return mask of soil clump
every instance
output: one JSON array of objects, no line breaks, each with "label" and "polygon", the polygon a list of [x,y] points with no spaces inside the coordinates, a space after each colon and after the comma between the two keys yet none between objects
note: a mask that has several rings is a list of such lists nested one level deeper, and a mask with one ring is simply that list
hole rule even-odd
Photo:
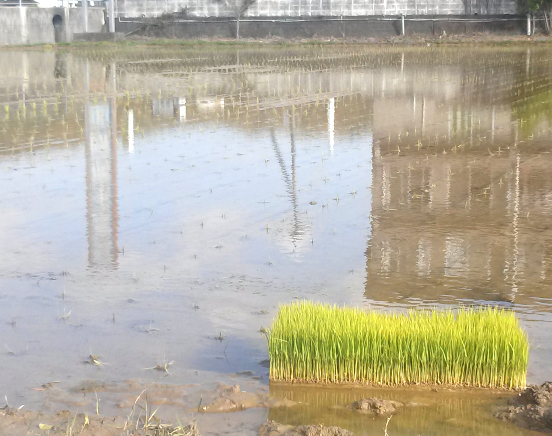
[{"label": "soil clump", "polygon": [[303,425],[295,426],[279,424],[273,421],[268,421],[262,425],[259,431],[259,436],[356,436],[347,430],[334,426],[328,427],[321,425]]},{"label": "soil clump", "polygon": [[548,432],[552,433],[552,382],[546,382],[539,386],[535,385],[530,386],[517,396],[508,401],[508,405],[495,409],[494,416],[499,419],[512,422],[521,427],[533,430]]},{"label": "soil clump", "polygon": [[358,413],[380,415],[390,415],[396,412],[399,408],[404,406],[404,404],[400,402],[391,400],[386,400],[375,398],[368,398],[353,402],[351,405],[352,410],[358,412]]},{"label": "soil clump", "polygon": [[299,404],[291,400],[275,398],[270,397],[269,394],[262,392],[246,392],[241,390],[238,384],[231,386],[221,384],[216,391],[216,397],[208,403],[200,408],[200,413],[223,413],[239,411],[259,407],[269,408],[280,407],[290,407]]}]

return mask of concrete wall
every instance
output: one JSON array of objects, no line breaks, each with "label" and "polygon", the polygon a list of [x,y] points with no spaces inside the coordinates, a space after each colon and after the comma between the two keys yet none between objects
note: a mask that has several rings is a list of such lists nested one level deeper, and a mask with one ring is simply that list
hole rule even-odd
[{"label": "concrete wall", "polygon": [[[482,15],[495,14],[515,14],[517,10],[515,0],[258,0],[243,15],[247,17],[308,17],[323,16],[328,17],[351,16],[397,15],[401,14],[412,15],[443,15],[474,14]],[[235,16],[237,5],[241,4],[241,0],[118,0],[117,5],[117,13],[119,17],[147,17],[158,16],[164,13],[172,13],[184,10],[188,16],[197,17],[228,17]]]},{"label": "concrete wall", "polygon": [[[240,36],[246,38],[268,38],[272,37],[289,38],[380,38],[401,35],[401,22],[399,16],[345,18],[325,17],[306,19],[257,19],[251,18],[240,21]],[[502,16],[496,17],[434,16],[407,17],[405,21],[405,30],[407,35],[441,35],[443,31],[447,34],[470,34],[474,32],[491,32],[501,34],[523,34],[526,30],[526,18],[522,16],[512,16],[507,19]],[[236,19],[209,19],[196,18],[181,22],[169,22],[144,28],[144,19],[124,20],[116,22],[116,30],[127,34],[133,31],[151,37],[188,39],[201,38],[234,38],[236,34]]]},{"label": "concrete wall", "polygon": [[[21,8],[15,7],[0,7],[0,45],[19,45],[64,42],[72,42],[72,35],[83,31],[83,23],[81,8],[47,8],[25,7]],[[88,8],[88,32],[101,32],[104,26],[104,10],[99,8]],[[57,14],[61,19],[57,32],[57,42],[56,39],[56,30],[53,19]]]}]

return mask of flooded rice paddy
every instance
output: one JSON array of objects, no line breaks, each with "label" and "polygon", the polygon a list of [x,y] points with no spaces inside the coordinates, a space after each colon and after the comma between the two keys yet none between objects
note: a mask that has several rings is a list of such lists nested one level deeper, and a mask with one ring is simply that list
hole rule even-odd
[{"label": "flooded rice paddy", "polygon": [[548,48],[384,47],[221,47],[181,48],[161,47],[116,49],[92,47],[64,52],[0,51],[0,211],[0,396],[11,406],[54,412],[61,409],[97,411],[108,415],[125,414],[144,385],[154,386],[166,407],[186,418],[219,382],[301,403],[293,407],[262,407],[232,414],[200,414],[198,421],[201,434],[255,434],[267,417],[286,424],[320,423],[338,425],[359,434],[383,434],[386,420],[357,415],[338,406],[369,396],[421,403],[391,418],[387,432],[394,435],[524,435],[532,433],[495,420],[489,413],[498,396],[483,393],[418,390],[268,386],[267,348],[260,328],[269,326],[280,304],[300,298],[401,312],[409,308],[491,304],[515,310],[532,340],[528,382],[537,384],[552,379],[552,175],[552,55]]}]

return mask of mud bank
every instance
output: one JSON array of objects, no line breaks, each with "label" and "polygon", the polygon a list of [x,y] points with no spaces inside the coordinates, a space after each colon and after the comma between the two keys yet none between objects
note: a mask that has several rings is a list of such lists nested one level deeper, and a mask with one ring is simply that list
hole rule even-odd
[{"label": "mud bank", "polygon": [[497,408],[494,413],[495,417],[505,421],[510,421],[524,428],[552,433],[552,382],[546,382],[539,386],[535,385],[531,386],[514,398],[510,399],[507,406]]},{"label": "mud bank", "polygon": [[153,46],[174,46],[183,47],[210,46],[214,47],[227,46],[240,48],[273,46],[283,48],[298,46],[386,45],[406,47],[431,44],[441,46],[475,44],[483,46],[488,45],[512,46],[517,45],[541,46],[552,43],[552,37],[542,33],[532,36],[483,32],[474,32],[470,34],[424,35],[357,37],[322,37],[318,35],[311,37],[305,37],[283,38],[274,36],[263,38],[241,38],[237,40],[231,37],[199,37],[191,39],[181,39],[171,36],[160,36],[132,35],[121,41],[111,42],[96,42],[92,41],[84,42],[79,41],[53,45],[49,44],[28,46],[15,45],[9,46],[1,46],[0,51],[39,51],[70,52],[75,49],[80,51],[84,48],[100,48],[105,52],[125,50],[125,52],[142,47]]}]

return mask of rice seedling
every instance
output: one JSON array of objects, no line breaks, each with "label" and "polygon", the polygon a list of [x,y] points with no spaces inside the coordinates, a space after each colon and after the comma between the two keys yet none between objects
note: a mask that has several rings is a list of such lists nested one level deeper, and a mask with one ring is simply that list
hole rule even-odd
[{"label": "rice seedling", "polygon": [[83,363],[87,364],[91,364],[100,367],[102,367],[105,363],[99,360],[100,356],[92,354],[90,354],[88,359],[83,361]]},{"label": "rice seedling", "polygon": [[529,351],[529,341],[513,312],[492,307],[462,308],[455,310],[412,310],[405,314],[385,313],[302,301],[281,306],[276,319],[266,335],[270,360],[270,379],[274,381],[338,383],[367,383],[380,385],[435,384],[504,388],[520,388],[525,386]]},{"label": "rice seedling", "polygon": [[153,367],[146,368],[144,369],[150,370],[164,371],[167,375],[170,375],[170,373],[168,369],[174,362],[174,360],[169,362],[163,360],[163,362]]}]

